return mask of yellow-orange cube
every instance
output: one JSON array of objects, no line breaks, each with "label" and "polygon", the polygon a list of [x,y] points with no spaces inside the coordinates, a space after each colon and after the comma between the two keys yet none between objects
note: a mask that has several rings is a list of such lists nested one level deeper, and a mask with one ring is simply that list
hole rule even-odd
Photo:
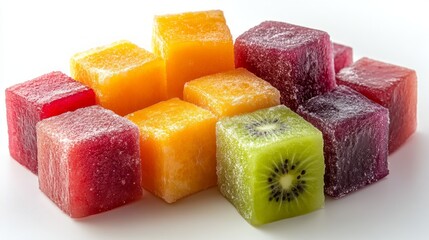
[{"label": "yellow-orange cube", "polygon": [[216,151],[215,132],[216,116],[209,111],[187,102],[174,98],[156,104],[128,115],[126,117],[137,125],[140,131],[140,138],[142,169],[142,184],[145,189],[168,202],[171,203],[189,195],[216,185]]},{"label": "yellow-orange cube", "polygon": [[211,11],[191,12],[177,14],[157,16],[154,19],[152,42],[154,53],[160,56],[165,60],[167,79],[167,89],[168,97],[182,97],[183,91],[183,87],[186,82],[202,76],[234,69],[234,53],[233,40],[222,11],[218,10]]},{"label": "yellow-orange cube", "polygon": [[195,104],[211,111],[219,118],[252,112],[264,108],[275,106],[280,104],[280,94],[278,90],[269,83],[243,68],[239,68],[234,70],[206,76],[191,81],[186,83],[184,89],[184,100]]},{"label": "yellow-orange cube", "polygon": [[102,106],[111,110],[122,116],[166,99],[166,85],[165,66],[163,60],[154,54],[147,51],[128,41],[119,41],[109,45],[93,49],[83,52],[75,54],[71,59],[70,63],[71,67],[71,76],[78,81],[87,85],[95,91],[98,103]]}]

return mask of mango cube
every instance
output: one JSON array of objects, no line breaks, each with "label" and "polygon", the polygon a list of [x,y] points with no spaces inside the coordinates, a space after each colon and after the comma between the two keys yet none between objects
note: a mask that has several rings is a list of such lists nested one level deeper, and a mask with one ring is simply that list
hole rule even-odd
[{"label": "mango cube", "polygon": [[154,53],[160,56],[165,60],[166,68],[168,97],[182,97],[184,83],[193,79],[207,75],[234,69],[234,57],[233,40],[222,11],[216,10],[211,11],[191,12],[170,15],[156,16],[154,22],[152,41],[153,49]]},{"label": "mango cube", "polygon": [[258,77],[244,68],[241,68],[230,71],[211,75],[193,80],[185,84],[184,91],[184,100],[195,104],[211,111],[220,118],[230,116],[251,112],[260,109],[275,106],[280,104],[280,92],[269,83]]},{"label": "mango cube", "polygon": [[202,190],[216,185],[216,153],[215,132],[216,116],[209,111],[187,102],[174,98],[167,101],[161,102],[126,116],[130,120],[138,126],[140,131],[140,145],[142,164],[142,184],[144,188],[169,203],[174,202],[184,197]]},{"label": "mango cube", "polygon": [[98,103],[102,106],[109,109],[122,116],[148,106],[165,99],[166,95],[165,84],[165,67],[162,59],[130,42],[126,41],[119,41],[109,45],[93,49],[83,52],[75,54],[71,59],[71,74],[76,80],[85,84],[93,88],[96,94]]}]

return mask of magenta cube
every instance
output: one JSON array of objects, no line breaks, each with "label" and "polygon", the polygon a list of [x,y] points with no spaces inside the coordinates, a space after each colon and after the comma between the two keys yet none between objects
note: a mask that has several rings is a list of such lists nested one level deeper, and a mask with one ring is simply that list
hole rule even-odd
[{"label": "magenta cube", "polygon": [[99,106],[90,106],[43,120],[37,124],[37,134],[39,177],[39,186],[42,191],[67,214],[74,218],[83,217],[109,210],[141,198],[142,194],[141,179],[141,166],[139,144],[139,132],[137,126],[128,120],[114,113]]},{"label": "magenta cube", "polygon": [[336,43],[333,43],[334,63],[335,73],[337,73],[342,69],[349,66],[353,63],[353,50],[351,47],[344,45]]},{"label": "magenta cube", "polygon": [[331,45],[330,36],[325,32],[281,22],[267,21],[248,30],[237,38],[234,47],[236,67],[244,67],[259,77],[269,82],[281,92],[281,103],[295,110],[308,99],[332,90],[336,86],[335,79],[332,44]]},{"label": "magenta cube", "polygon": [[417,123],[417,76],[415,71],[410,69],[382,62],[367,58],[362,58],[349,67],[342,70],[337,74],[337,80],[338,84],[345,85],[359,92],[375,102],[389,109],[390,122],[389,133],[389,152],[392,153],[402,145],[416,131]]},{"label": "magenta cube", "polygon": [[345,86],[340,86],[328,93],[314,97],[300,107],[297,112],[305,119],[322,131],[324,140],[324,150],[326,170],[325,175],[325,193],[330,196],[338,198],[365,186],[375,182],[389,174],[387,159],[388,153],[388,127],[389,121],[388,110],[378,104],[374,103],[359,93]]},{"label": "magenta cube", "polygon": [[60,72],[52,72],[26,82],[15,85],[6,89],[6,105],[8,129],[9,141],[9,150],[12,157],[18,162],[37,175],[38,171],[37,166],[36,127],[36,123],[43,119],[80,108],[96,104],[95,95],[93,90],[67,76]]}]

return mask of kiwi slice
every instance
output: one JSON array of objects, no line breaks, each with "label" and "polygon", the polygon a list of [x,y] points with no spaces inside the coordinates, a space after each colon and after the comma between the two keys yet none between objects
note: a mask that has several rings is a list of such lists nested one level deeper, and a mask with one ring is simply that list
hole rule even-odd
[{"label": "kiwi slice", "polygon": [[258,225],[311,212],[322,207],[324,203],[323,184],[324,167],[323,146],[323,140],[321,132],[285,106],[277,106],[247,114],[220,120],[217,125],[217,160],[218,184],[221,192],[251,224]]},{"label": "kiwi slice", "polygon": [[254,221],[263,223],[304,214],[322,207],[324,203],[324,197],[323,190],[324,182],[323,178],[324,172],[324,161],[321,141],[311,137],[307,137],[299,140],[295,139],[272,147],[271,151],[262,152],[255,158],[253,190],[254,199],[253,206],[255,214]]},{"label": "kiwi slice", "polygon": [[245,125],[246,128],[248,132],[249,136],[256,138],[265,137],[265,138],[280,135],[284,132],[286,128],[286,124],[278,118],[273,117],[275,118],[269,118],[256,120],[256,119],[249,123]]}]

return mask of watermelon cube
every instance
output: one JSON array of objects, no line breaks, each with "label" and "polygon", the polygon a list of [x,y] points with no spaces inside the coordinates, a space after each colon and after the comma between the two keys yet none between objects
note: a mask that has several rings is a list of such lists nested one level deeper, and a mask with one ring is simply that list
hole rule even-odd
[{"label": "watermelon cube", "polygon": [[351,47],[344,45],[336,43],[333,43],[334,62],[335,72],[336,73],[337,73],[342,69],[349,66],[353,63],[353,50]]},{"label": "watermelon cube", "polygon": [[67,214],[74,218],[83,217],[109,210],[141,198],[142,194],[141,181],[141,166],[139,146],[139,135],[138,128],[131,122],[115,114],[111,111],[98,106],[91,106],[40,121],[37,125],[37,141],[39,165],[39,186],[42,191]]},{"label": "watermelon cube", "polygon": [[165,68],[163,60],[153,54],[131,42],[124,40],[81,52],[73,55],[70,61],[70,71],[72,77],[94,89],[98,103],[105,108],[109,109],[122,116],[148,106],[165,99],[166,95]]},{"label": "watermelon cube", "polygon": [[289,107],[294,111],[300,105],[312,97],[322,94],[331,90],[336,86],[335,82],[334,67],[332,53],[332,44],[330,40],[330,36],[325,32],[281,22],[270,21],[266,21],[242,34],[236,40],[234,47],[236,67],[244,67],[259,77],[269,82],[281,92],[281,103]]},{"label": "watermelon cube", "polygon": [[36,123],[40,120],[66,112],[75,110],[78,108],[90,106],[95,104],[95,95],[93,90],[69,77],[63,73],[57,71],[46,74],[29,81],[12,86],[6,89],[6,106],[9,141],[9,148],[11,156],[18,162],[36,174],[38,173],[36,138]]},{"label": "watermelon cube", "polygon": [[375,102],[389,109],[390,124],[389,129],[389,153],[393,152],[397,149],[416,131],[417,121],[417,76],[415,71],[410,69],[382,62],[367,58],[362,58],[349,67],[342,70],[337,74],[337,80],[338,84],[348,86],[359,92]]},{"label": "watermelon cube", "polygon": [[378,104],[374,103],[359,93],[345,86],[340,86],[328,93],[313,98],[298,108],[298,113],[304,118],[322,131],[324,140],[324,151],[326,168],[325,177],[325,193],[330,196],[338,198],[365,186],[375,182],[389,174],[387,161],[388,151],[388,127],[389,121],[388,110]]}]

